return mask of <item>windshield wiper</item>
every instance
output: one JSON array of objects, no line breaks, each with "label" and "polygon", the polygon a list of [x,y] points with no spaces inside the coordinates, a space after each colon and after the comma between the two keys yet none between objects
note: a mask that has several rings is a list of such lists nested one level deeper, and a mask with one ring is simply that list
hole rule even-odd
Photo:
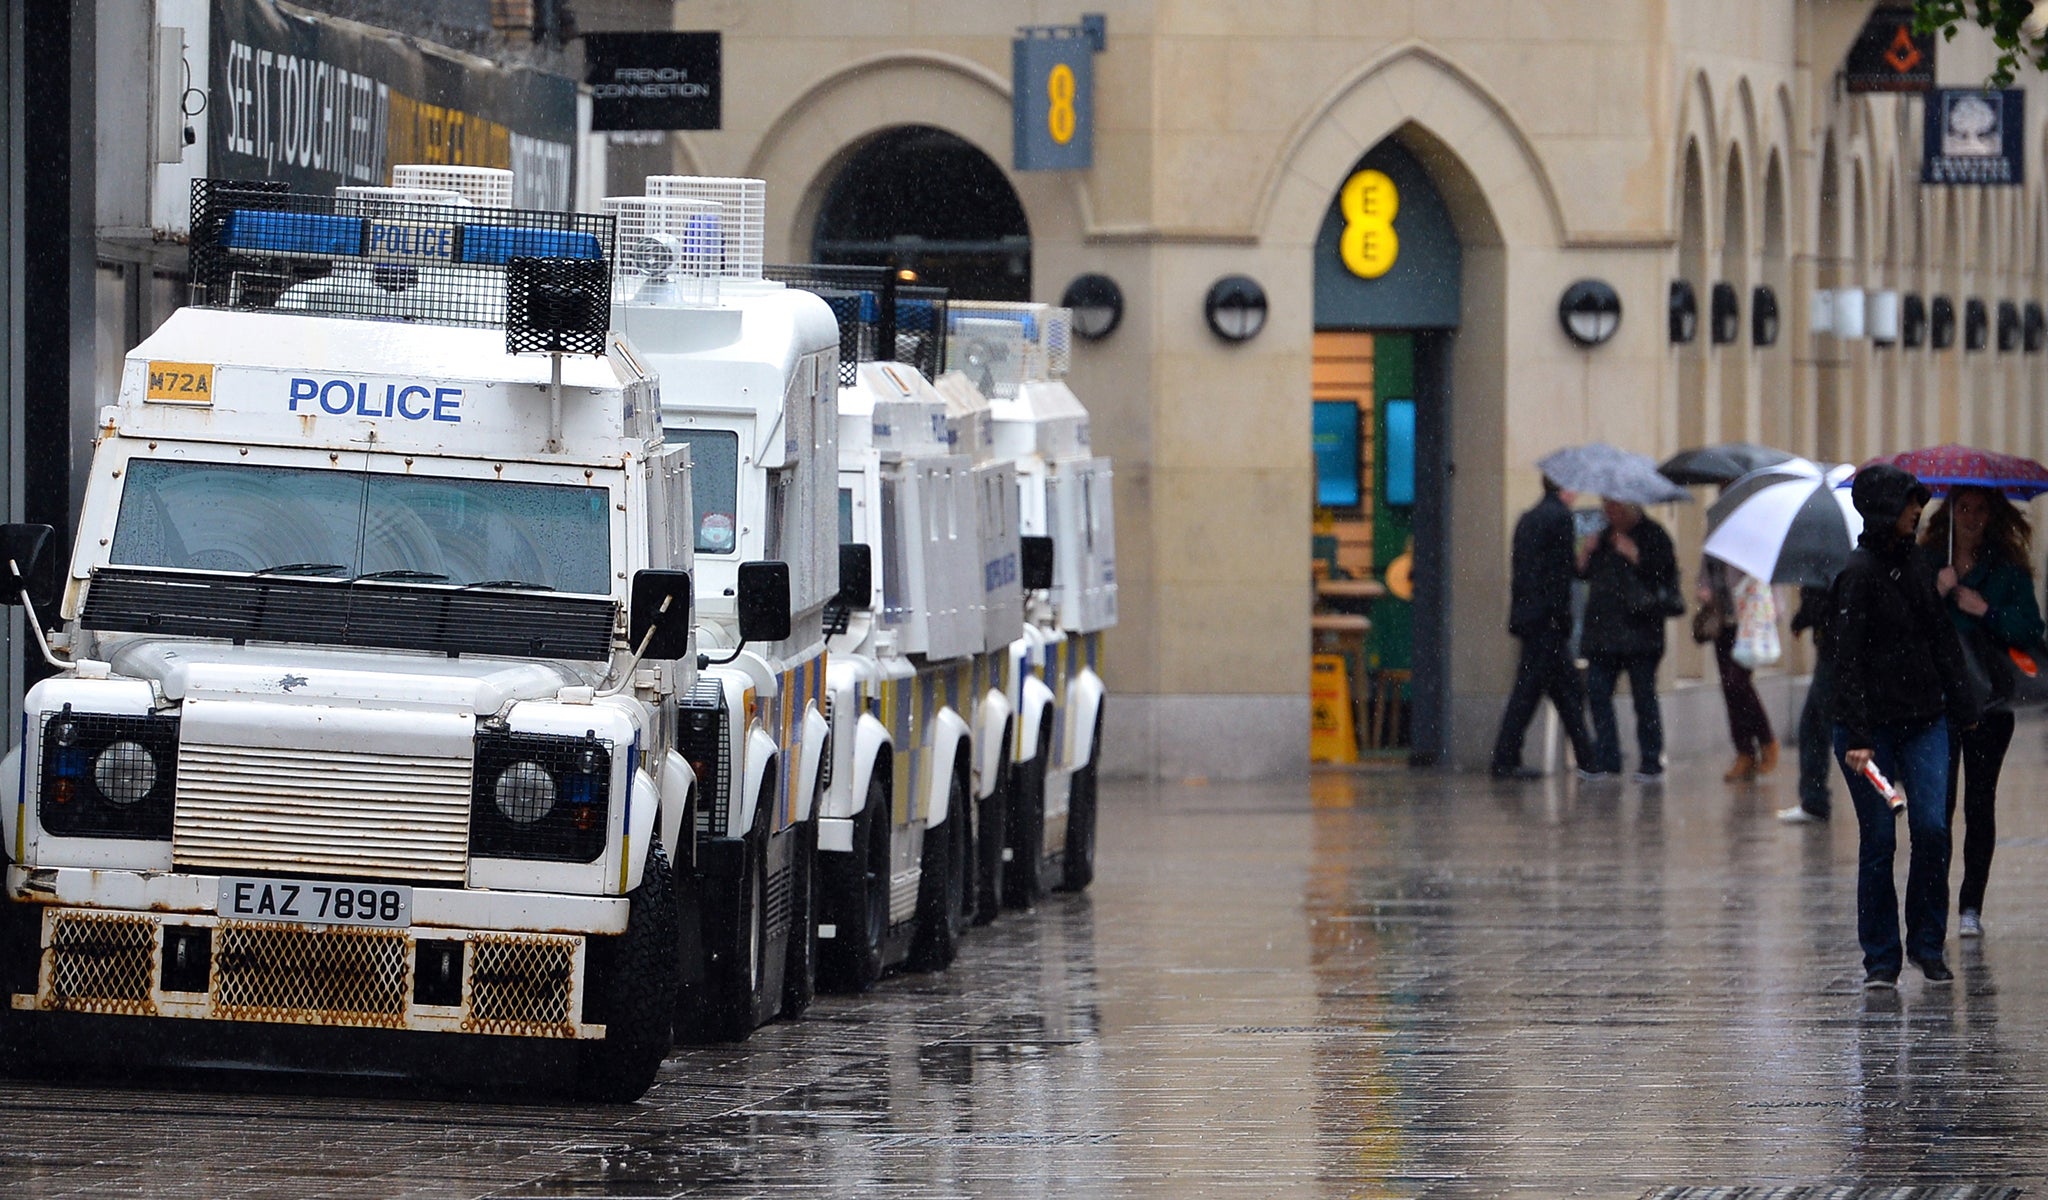
[{"label": "windshield wiper", "polygon": [[424,582],[446,582],[450,576],[441,573],[411,569],[392,569],[357,574],[350,581],[401,581]]},{"label": "windshield wiper", "polygon": [[346,564],[321,562],[299,562],[266,567],[253,573],[257,575],[314,575],[343,573],[347,571]]},{"label": "windshield wiper", "polygon": [[554,586],[543,583],[518,579],[507,578],[479,581],[461,585],[461,590],[480,589],[530,590],[534,591],[551,592],[555,590]]}]

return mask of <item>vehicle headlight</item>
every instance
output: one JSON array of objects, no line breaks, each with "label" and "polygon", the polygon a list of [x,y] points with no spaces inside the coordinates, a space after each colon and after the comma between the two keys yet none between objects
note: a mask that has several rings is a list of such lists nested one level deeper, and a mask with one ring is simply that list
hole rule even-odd
[{"label": "vehicle headlight", "polygon": [[516,825],[527,826],[544,817],[554,808],[557,793],[553,778],[541,764],[530,761],[520,761],[509,766],[499,775],[494,787],[494,797],[498,810]]},{"label": "vehicle headlight", "polygon": [[596,860],[605,851],[613,753],[611,744],[592,733],[580,736],[493,732],[480,734],[476,742],[470,849],[475,856],[588,863]]},{"label": "vehicle headlight", "polygon": [[54,835],[168,840],[171,836],[180,719],[172,715],[121,715],[77,712],[67,705],[62,711],[46,715],[43,725],[41,787],[38,811],[43,827]]}]

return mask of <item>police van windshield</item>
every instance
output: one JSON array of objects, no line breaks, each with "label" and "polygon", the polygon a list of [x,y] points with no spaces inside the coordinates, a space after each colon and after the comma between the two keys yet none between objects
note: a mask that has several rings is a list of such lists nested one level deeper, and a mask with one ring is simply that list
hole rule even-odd
[{"label": "police van windshield", "polygon": [[691,447],[691,490],[696,522],[695,552],[728,555],[736,550],[739,438],[735,432],[688,428],[666,430],[665,439],[668,444],[685,444]]},{"label": "police van windshield", "polygon": [[220,463],[130,460],[109,557],[117,565],[356,579],[367,577],[433,585],[519,587],[588,594],[611,593],[609,496],[603,487],[576,486]]}]

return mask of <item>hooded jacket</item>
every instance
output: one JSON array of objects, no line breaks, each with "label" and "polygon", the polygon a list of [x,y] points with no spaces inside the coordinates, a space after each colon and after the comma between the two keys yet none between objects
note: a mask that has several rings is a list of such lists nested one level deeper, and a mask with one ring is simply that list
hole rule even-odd
[{"label": "hooded jacket", "polygon": [[1513,534],[1511,563],[1509,633],[1519,638],[1569,636],[1572,620],[1572,585],[1576,577],[1573,516],[1556,490],[1546,486],[1544,498],[1520,517]]},{"label": "hooded jacket", "polygon": [[1928,493],[1912,474],[1881,463],[1857,472],[1851,497],[1865,524],[1858,545],[1834,582],[1831,642],[1837,668],[1836,720],[1848,729],[1848,749],[1871,749],[1877,727],[1913,726],[1947,715],[1959,729],[1973,725],[1982,717],[1967,685],[1960,643],[1936,589],[1934,573],[1926,557],[1917,553],[1911,536],[1900,537],[1893,527],[1910,501],[1925,502]]}]

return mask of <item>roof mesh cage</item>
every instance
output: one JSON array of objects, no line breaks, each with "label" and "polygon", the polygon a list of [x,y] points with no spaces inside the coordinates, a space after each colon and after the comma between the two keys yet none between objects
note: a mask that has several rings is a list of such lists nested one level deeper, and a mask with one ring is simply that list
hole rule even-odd
[{"label": "roof mesh cage", "polygon": [[949,305],[947,366],[967,373],[984,393],[992,398],[1014,398],[1018,383],[1046,381],[1063,377],[1071,366],[1071,310],[1042,303],[956,300]]},{"label": "roof mesh cage", "polygon": [[648,197],[708,201],[720,204],[724,254],[720,274],[730,278],[758,279],[762,277],[765,231],[765,182],[761,179],[667,175],[646,177],[645,192]]},{"label": "roof mesh cage", "polygon": [[721,204],[674,197],[605,197],[603,210],[616,220],[618,235],[617,301],[624,304],[709,306],[717,304],[724,257]]},{"label": "roof mesh cage", "polygon": [[[433,189],[353,189],[351,194],[328,197],[290,193],[277,185],[228,180],[194,181],[190,268],[194,304],[218,308],[282,311],[324,316],[494,328],[507,324],[506,271],[518,259],[565,260],[587,265],[565,275],[578,287],[598,286],[595,309],[608,310],[614,234],[613,218],[591,214],[518,210],[426,199]],[[590,306],[554,297],[547,310],[587,312]]]},{"label": "roof mesh cage", "polygon": [[427,164],[397,164],[392,167],[393,186],[397,188],[452,191],[478,207],[509,208],[513,206],[513,171],[500,168]]},{"label": "roof mesh cage", "polygon": [[765,277],[818,294],[831,306],[841,328],[840,379],[843,386],[857,382],[859,363],[873,361],[898,361],[914,366],[929,379],[944,369],[944,332],[947,327],[948,302],[946,289],[900,283],[893,269],[878,266],[807,264],[767,266]]}]

